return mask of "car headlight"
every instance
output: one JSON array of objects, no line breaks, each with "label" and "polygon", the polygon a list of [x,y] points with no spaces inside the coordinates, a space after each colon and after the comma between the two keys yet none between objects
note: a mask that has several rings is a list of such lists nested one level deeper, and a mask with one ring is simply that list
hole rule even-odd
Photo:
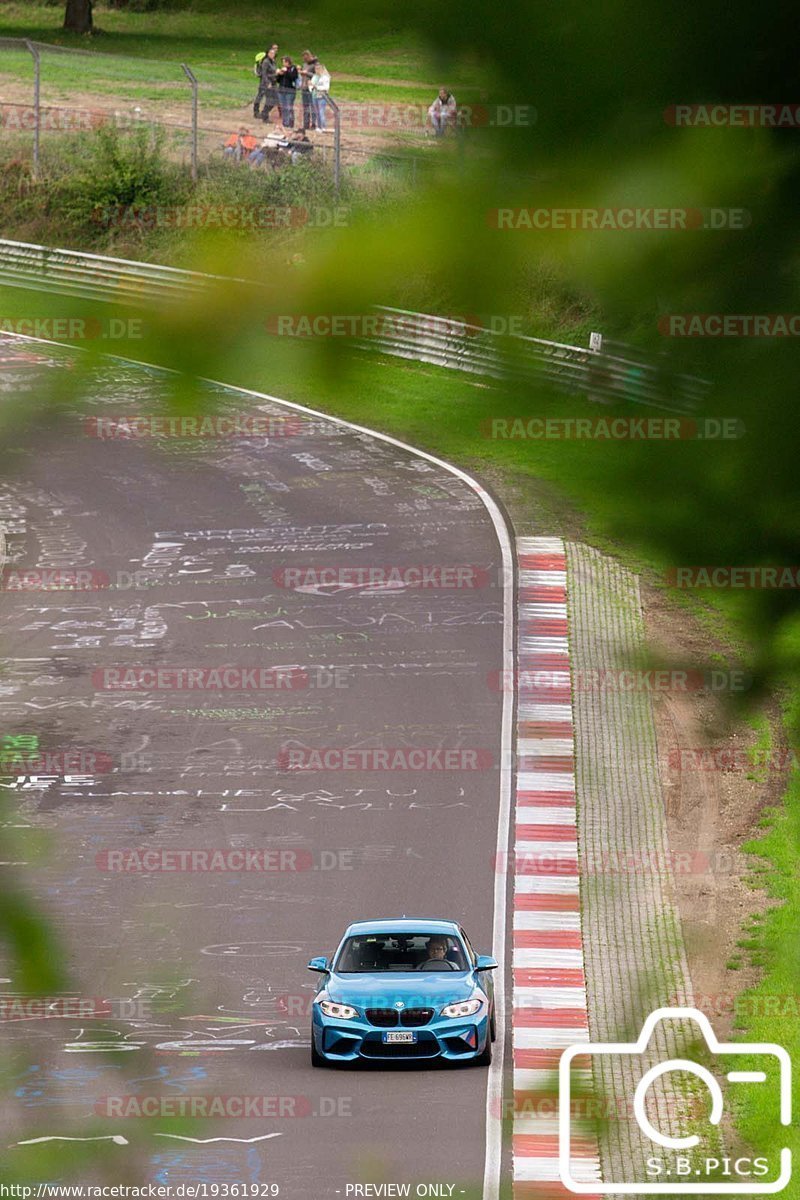
[{"label": "car headlight", "polygon": [[353,1019],[358,1015],[356,1009],[351,1006],[334,1002],[330,1000],[321,1000],[320,1007],[323,1013],[327,1016],[342,1019]]},{"label": "car headlight", "polygon": [[447,1018],[456,1018],[465,1017],[473,1015],[479,1011],[482,1005],[482,1001],[479,997],[467,1000],[450,1004],[443,1007],[441,1015]]}]

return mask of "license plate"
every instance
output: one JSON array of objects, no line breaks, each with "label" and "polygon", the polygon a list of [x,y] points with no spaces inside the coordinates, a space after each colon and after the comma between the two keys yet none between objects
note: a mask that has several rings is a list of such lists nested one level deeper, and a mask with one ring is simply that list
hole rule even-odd
[{"label": "license plate", "polygon": [[383,1043],[401,1043],[412,1044],[416,1042],[417,1033],[402,1031],[393,1031],[383,1033]]}]

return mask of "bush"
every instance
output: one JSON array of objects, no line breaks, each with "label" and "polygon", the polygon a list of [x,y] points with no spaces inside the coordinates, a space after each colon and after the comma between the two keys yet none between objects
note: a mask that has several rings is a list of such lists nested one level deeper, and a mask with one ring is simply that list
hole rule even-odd
[{"label": "bush", "polygon": [[108,125],[100,128],[68,152],[52,184],[55,193],[53,197],[64,220],[78,226],[96,224],[103,214],[123,209],[144,209],[157,205],[180,203],[187,189],[186,173],[168,161],[164,151],[164,136],[160,130],[144,125],[125,132]]}]

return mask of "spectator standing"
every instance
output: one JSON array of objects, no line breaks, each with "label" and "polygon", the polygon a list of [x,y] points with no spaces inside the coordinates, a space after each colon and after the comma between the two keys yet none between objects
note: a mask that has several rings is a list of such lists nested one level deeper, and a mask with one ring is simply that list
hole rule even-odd
[{"label": "spectator standing", "polygon": [[[259,83],[259,89],[253,105],[253,117],[268,122],[270,113],[277,103],[278,98],[276,83],[277,66],[276,61],[278,46],[274,43],[258,65]],[[262,100],[265,106],[261,109]]]},{"label": "spectator standing", "polygon": [[437,97],[429,108],[428,113],[436,137],[442,137],[447,128],[455,128],[457,113],[457,105],[454,97],[444,85],[439,90]]},{"label": "spectator standing", "polygon": [[316,117],[311,88],[311,80],[318,64],[317,58],[309,50],[305,50],[302,55],[303,62],[299,72],[302,104],[303,104],[303,128],[307,130],[316,128]]},{"label": "spectator standing", "polygon": [[317,61],[316,67],[310,83],[310,88],[316,116],[316,126],[319,131],[327,132],[326,112],[327,99],[330,88],[331,79],[326,67],[321,62]]},{"label": "spectator standing", "polygon": [[281,65],[276,74],[278,86],[278,94],[281,112],[282,123],[285,128],[294,128],[294,109],[299,72],[289,56],[283,56]]}]

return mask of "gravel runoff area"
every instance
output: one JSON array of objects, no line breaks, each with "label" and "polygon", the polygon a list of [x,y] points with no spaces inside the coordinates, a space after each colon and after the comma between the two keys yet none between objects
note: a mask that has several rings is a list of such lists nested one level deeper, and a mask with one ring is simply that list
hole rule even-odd
[{"label": "gravel runoff area", "polygon": [[[651,692],[644,686],[623,686],[620,672],[641,669],[646,651],[639,578],[589,546],[567,545],[568,604],[576,754],[576,785],[582,926],[591,1043],[636,1041],[647,1017],[658,1008],[692,1005],[692,988],[678,912],[668,841]],[[697,1058],[691,1049],[701,1033],[693,1021],[672,1020],[657,1025],[644,1056],[594,1056],[594,1088],[601,1116],[599,1135],[603,1179],[607,1182],[648,1182],[644,1160],[660,1150],[641,1133],[632,1113],[633,1093],[643,1070],[672,1058]],[[647,1114],[655,1126],[668,1136],[686,1135],[682,1119],[692,1098],[691,1090],[676,1091],[674,1074],[658,1079],[648,1091]],[[676,1082],[684,1086],[690,1077],[681,1073]]]}]

